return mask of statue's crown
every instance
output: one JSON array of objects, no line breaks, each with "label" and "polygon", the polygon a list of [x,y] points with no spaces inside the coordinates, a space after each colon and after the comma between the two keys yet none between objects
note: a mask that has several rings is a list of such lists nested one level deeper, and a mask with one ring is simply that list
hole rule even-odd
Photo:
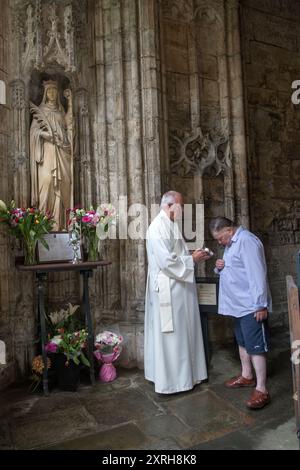
[{"label": "statue's crown", "polygon": [[58,88],[58,82],[53,80],[46,80],[48,81],[43,81],[43,85],[44,89],[46,89],[50,87],[53,87]]}]

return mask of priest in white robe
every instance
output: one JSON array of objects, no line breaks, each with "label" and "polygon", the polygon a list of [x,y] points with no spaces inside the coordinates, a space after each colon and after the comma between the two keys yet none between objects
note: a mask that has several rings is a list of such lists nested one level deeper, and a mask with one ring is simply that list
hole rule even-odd
[{"label": "priest in white robe", "polygon": [[155,383],[155,392],[163,394],[168,394],[190,390],[196,385],[207,378],[207,372],[197,294],[194,276],[194,263],[206,261],[210,256],[202,250],[196,250],[191,256],[176,222],[182,215],[183,199],[181,194],[174,191],[170,191],[162,197],[160,212],[148,227],[147,237],[148,271],[145,307],[145,333],[144,356],[145,378]]}]

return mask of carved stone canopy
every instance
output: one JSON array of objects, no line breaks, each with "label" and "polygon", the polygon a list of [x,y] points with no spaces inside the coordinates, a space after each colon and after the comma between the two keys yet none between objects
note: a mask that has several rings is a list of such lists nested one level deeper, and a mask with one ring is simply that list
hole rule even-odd
[{"label": "carved stone canopy", "polygon": [[55,64],[59,66],[67,72],[75,72],[77,69],[76,58],[76,49],[82,41],[83,36],[82,32],[86,2],[85,0],[62,0],[58,1],[54,0],[28,0],[24,9],[24,1],[15,0],[13,25],[15,37],[19,39],[22,48],[21,59],[21,70],[24,72],[33,68],[39,70],[43,69],[50,64]]}]

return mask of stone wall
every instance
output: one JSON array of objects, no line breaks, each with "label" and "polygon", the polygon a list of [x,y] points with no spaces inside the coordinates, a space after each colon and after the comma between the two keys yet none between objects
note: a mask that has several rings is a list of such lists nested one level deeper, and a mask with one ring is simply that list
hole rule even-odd
[{"label": "stone wall", "polygon": [[[9,137],[10,147],[9,156],[4,154],[5,165],[10,161],[6,180],[11,184],[10,191],[2,196],[5,201],[14,198],[18,206],[30,205],[30,174],[29,133],[30,123],[29,100],[38,105],[43,79],[54,78],[70,87],[73,93],[73,105],[76,133],[74,168],[75,203],[86,207],[110,201],[114,204],[121,218],[125,217],[130,204],[158,203],[160,198],[160,155],[167,147],[163,137],[165,125],[162,110],[160,56],[159,2],[152,0],[135,1],[103,0],[28,0],[24,6],[23,0],[9,0],[11,21],[7,23],[11,32],[11,65],[9,85],[9,98],[12,108]],[[102,255],[113,262],[108,268],[96,271],[90,282],[90,294],[96,333],[106,325],[119,324],[127,336],[128,353],[124,361],[127,365],[142,364],[142,340],[146,270],[145,244],[142,233],[138,240],[122,239],[103,244]],[[36,290],[33,276],[18,272],[13,266],[15,253],[11,252],[9,257],[10,269],[3,265],[3,270],[11,276],[5,297],[15,323],[12,332],[15,365],[20,377],[28,374],[31,358],[37,351]],[[68,302],[79,303],[81,292],[78,275],[73,276],[66,273],[49,274],[46,303],[47,312],[60,308]],[[123,207],[119,207],[119,196],[127,200]],[[6,235],[3,243],[9,243]]]},{"label": "stone wall", "polygon": [[242,26],[244,79],[246,99],[247,130],[249,154],[248,159],[250,213],[252,230],[259,234],[265,243],[274,311],[271,322],[279,327],[288,323],[285,278],[286,274],[295,274],[295,255],[300,246],[300,106],[292,104],[291,97],[293,91],[291,87],[293,80],[300,80],[300,3],[293,0],[280,1],[276,0],[242,0],[241,5],[241,20]]},{"label": "stone wall", "polygon": [[[116,205],[122,218],[131,203],[158,203],[162,192],[172,187],[182,192],[189,203],[205,203],[205,242],[218,251],[207,230],[208,220],[214,215],[226,215],[251,228],[263,238],[266,247],[275,309],[273,324],[284,325],[286,317],[285,273],[294,272],[294,254],[300,240],[300,191],[297,179],[300,173],[299,107],[291,104],[291,82],[300,78],[299,39],[300,28],[295,20],[300,17],[300,8],[295,1],[216,0],[27,0],[25,9],[23,0],[1,0],[0,47],[0,80],[6,81],[8,93],[7,105],[0,105],[0,198],[8,201],[14,197],[19,205],[30,204],[29,137],[30,116],[28,100],[34,100],[44,75],[55,75],[68,82],[73,92],[77,142],[74,166],[75,182],[75,202],[86,205],[110,201]],[[126,351],[122,354],[123,364],[143,366],[143,338],[144,298],[147,263],[143,233],[138,240],[120,239],[103,244],[103,255],[113,261],[111,266],[95,274],[90,283],[91,303],[96,331],[107,325],[116,324],[126,337]],[[8,365],[0,371],[6,384],[18,375],[27,375],[37,336],[36,307],[36,291],[33,278],[17,272],[14,267],[15,247],[0,226],[0,339],[7,343]],[[47,310],[60,308],[68,301],[78,304],[80,297],[77,275],[55,274],[49,276]],[[217,345],[232,340],[232,331],[229,320],[211,317],[209,323],[211,338]],[[209,263],[200,269],[199,274],[211,276],[213,265]],[[118,208],[119,196],[128,199],[123,207]]]},{"label": "stone wall", "polygon": [[[0,104],[0,185],[1,189],[0,194],[0,199],[7,200],[11,195],[11,186],[9,178],[9,133],[10,129],[9,125],[10,109],[8,102],[9,64],[9,48],[10,38],[8,24],[9,26],[9,9],[8,0],[2,0],[1,5],[0,28],[0,78],[5,84],[5,104]],[[13,318],[10,308],[10,301],[11,293],[9,288],[11,277],[11,267],[10,263],[11,247],[4,227],[0,224],[0,249],[1,253],[0,274],[0,340],[4,341],[6,348],[6,364],[0,364],[0,390],[3,384],[11,382],[15,378],[14,349],[14,339],[12,333]]]},{"label": "stone wall", "polygon": [[[173,188],[183,193],[186,203],[204,203],[205,225],[205,242],[221,256],[222,251],[212,239],[207,227],[211,217],[223,215],[248,225],[248,196],[246,162],[246,154],[241,57],[240,52],[240,30],[238,10],[239,2],[218,0],[174,1],[162,1],[162,21],[161,25],[163,40],[162,58],[164,66],[164,71],[169,143],[169,152],[161,157],[168,174],[163,180],[163,189]],[[233,340],[231,324],[226,318],[217,318],[211,314],[209,318],[210,339],[217,345]],[[205,276],[213,276],[214,259],[204,265],[199,265],[198,274]],[[217,158],[209,164],[207,156],[215,153]]]}]

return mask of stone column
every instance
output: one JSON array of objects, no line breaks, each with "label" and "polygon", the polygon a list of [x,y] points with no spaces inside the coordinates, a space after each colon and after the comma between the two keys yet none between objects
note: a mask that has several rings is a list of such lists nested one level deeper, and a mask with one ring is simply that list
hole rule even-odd
[{"label": "stone column", "polygon": [[25,91],[25,83],[19,79],[10,83],[12,115],[12,128],[11,149],[12,167],[14,183],[14,198],[15,196],[17,206],[25,207],[29,204],[30,198],[29,163],[29,159],[28,148],[29,148],[27,131],[28,127],[28,112],[26,104]]},{"label": "stone column", "polygon": [[[95,118],[93,126],[93,138],[95,153],[95,169],[96,193],[99,200],[113,202],[119,212],[119,225],[131,204],[146,204],[150,208],[150,204],[159,200],[161,192],[160,187],[161,170],[160,161],[161,148],[165,145],[162,138],[163,133],[160,49],[159,8],[157,0],[130,0],[120,1],[103,0],[95,2],[95,34],[95,102],[92,106]],[[108,270],[108,278],[95,283],[97,297],[103,299],[102,305],[97,302],[96,324],[122,322],[122,329],[130,339],[130,351],[126,361],[130,363],[137,360],[137,334],[140,338],[144,317],[144,303],[146,276],[147,269],[146,264],[145,242],[142,231],[136,240],[123,237],[106,243],[106,257],[112,260],[113,264]],[[120,195],[125,203],[122,208],[118,206]],[[131,214],[134,220],[137,216],[134,210]]]},{"label": "stone column", "polygon": [[226,12],[226,28],[228,68],[228,78],[230,97],[230,116],[231,138],[231,143],[233,155],[234,171],[235,183],[235,197],[237,210],[236,215],[238,222],[246,226],[249,225],[248,183],[247,170],[247,153],[245,127],[244,104],[244,97],[242,73],[241,50],[240,32],[239,11],[239,0],[229,0],[225,2]]},{"label": "stone column", "polygon": [[[227,47],[228,42],[227,39],[230,29],[226,30],[226,21],[225,8],[222,12],[222,26],[220,29],[220,34],[218,40],[218,54],[217,59],[219,74],[218,82],[219,88],[220,110],[221,127],[230,137],[231,133],[230,95],[229,64],[230,58],[228,54]],[[233,221],[235,218],[235,212],[234,177],[232,166],[226,168],[224,172],[224,215]],[[232,146],[233,139],[229,142]]]},{"label": "stone column", "polygon": [[75,106],[77,121],[76,132],[79,134],[75,137],[77,142],[76,149],[75,174],[75,201],[79,201],[84,207],[88,208],[93,202],[91,171],[91,138],[90,134],[88,94],[86,89],[81,88],[75,91]]},{"label": "stone column", "polygon": [[105,57],[104,14],[102,7],[102,0],[95,1],[94,9],[91,14],[94,23],[93,25],[95,37],[91,39],[95,41],[95,63],[94,84],[95,94],[92,98],[91,103],[91,108],[94,115],[92,122],[95,166],[95,191],[96,201],[109,201],[108,168],[107,126],[106,125],[106,74]]},{"label": "stone column", "polygon": [[167,125],[164,78],[163,74],[164,68],[162,47],[161,26],[162,26],[160,4],[157,0],[139,0],[139,36],[141,85],[141,111],[142,119],[145,179],[144,181],[145,191],[145,199],[148,209],[152,203],[158,203],[161,195],[161,157],[167,155],[168,144],[167,137]]},{"label": "stone column", "polygon": [[[11,383],[15,378],[14,355],[13,327],[11,298],[13,293],[13,279],[11,261],[10,263],[11,251],[7,227],[0,223],[0,256],[1,260],[0,269],[0,340],[4,342],[6,351],[6,364],[0,364],[0,390]],[[12,181],[9,162],[9,145],[10,123],[10,116],[11,112],[9,100],[9,89],[7,85],[9,80],[9,65],[8,54],[10,39],[8,27],[9,21],[8,0],[4,0],[1,4],[0,39],[3,48],[0,57],[0,78],[5,84],[6,91],[3,102],[0,105],[0,180],[1,194],[0,199],[8,202],[12,192]]]}]

